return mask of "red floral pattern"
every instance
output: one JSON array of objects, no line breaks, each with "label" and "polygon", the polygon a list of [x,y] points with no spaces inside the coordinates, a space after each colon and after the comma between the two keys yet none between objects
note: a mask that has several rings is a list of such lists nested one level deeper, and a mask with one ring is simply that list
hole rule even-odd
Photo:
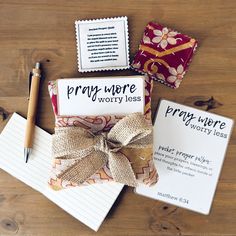
[{"label": "red floral pattern", "polygon": [[197,41],[189,36],[185,35],[162,26],[162,25],[151,22],[146,26],[143,37],[140,43],[139,49],[131,65],[133,69],[139,72],[147,74],[152,78],[173,88],[178,88],[189,65],[191,61],[193,54],[196,49],[197,45]]},{"label": "red floral pattern", "polygon": [[[56,81],[50,81],[48,85],[49,92],[50,96],[55,117],[55,126],[58,127],[73,126],[77,126],[82,127],[89,130],[94,133],[108,131],[124,116],[109,115],[107,116],[59,116],[57,106],[57,85]],[[143,183],[149,185],[151,185],[157,182],[157,172],[156,172],[152,157],[152,153],[147,153],[147,160],[140,168],[138,167],[139,170],[136,174],[139,183]],[[64,188],[78,186],[68,181],[61,180],[56,177],[59,172],[63,164],[62,162],[54,159],[52,167],[51,176],[49,184],[54,190],[58,190]],[[105,166],[98,171],[93,175],[85,182],[81,185],[86,185],[96,183],[101,183],[111,181],[113,181],[110,171],[108,167],[109,166]],[[150,96],[152,89],[152,80],[150,77],[146,77],[145,82],[145,109],[144,114],[147,121],[151,124],[151,96]]]}]

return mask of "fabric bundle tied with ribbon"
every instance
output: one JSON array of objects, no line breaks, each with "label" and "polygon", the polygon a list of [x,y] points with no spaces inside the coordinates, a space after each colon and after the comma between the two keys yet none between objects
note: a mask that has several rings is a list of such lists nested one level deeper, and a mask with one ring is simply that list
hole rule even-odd
[{"label": "fabric bundle tied with ribbon", "polygon": [[53,137],[52,150],[54,159],[58,160],[64,165],[57,174],[57,177],[63,180],[69,181],[77,185],[81,184],[105,165],[110,169],[113,180],[133,187],[137,186],[137,182],[136,175],[128,158],[122,151],[123,148],[134,149],[152,148],[153,142],[153,137],[152,126],[148,124],[144,117],[141,113],[133,113],[133,114],[126,116],[116,123],[112,129],[108,132],[98,134],[94,134],[87,130],[81,127],[56,127]]}]

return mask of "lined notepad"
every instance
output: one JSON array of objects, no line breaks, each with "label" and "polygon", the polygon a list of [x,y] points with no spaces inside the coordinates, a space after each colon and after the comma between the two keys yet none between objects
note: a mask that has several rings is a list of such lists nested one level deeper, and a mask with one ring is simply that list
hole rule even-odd
[{"label": "lined notepad", "polygon": [[10,174],[43,194],[52,201],[74,217],[94,230],[97,231],[114,202],[122,189],[124,185],[117,183],[96,184],[88,186],[72,188],[56,191],[49,188],[47,184],[51,167],[51,135],[36,126],[33,152],[28,163],[24,163],[24,156],[23,145],[26,120],[19,115],[14,113],[2,132],[0,136],[0,168],[4,170]]}]

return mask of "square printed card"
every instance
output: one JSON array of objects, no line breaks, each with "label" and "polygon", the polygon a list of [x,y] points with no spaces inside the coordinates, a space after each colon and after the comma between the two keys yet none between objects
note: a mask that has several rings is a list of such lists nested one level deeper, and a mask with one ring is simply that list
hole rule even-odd
[{"label": "square printed card", "polygon": [[100,19],[88,20],[80,20],[75,22],[77,43],[78,63],[78,68],[80,72],[86,72],[108,70],[114,70],[125,69],[129,68],[129,58],[128,35],[128,24],[127,17],[117,17],[113,18]]},{"label": "square printed card", "polygon": [[216,188],[233,125],[233,120],[228,118],[165,100],[161,100],[154,125],[154,160],[159,176],[159,180],[156,185],[150,188],[141,186],[136,189],[136,193],[178,206],[192,210],[204,214],[209,214],[210,209]]}]

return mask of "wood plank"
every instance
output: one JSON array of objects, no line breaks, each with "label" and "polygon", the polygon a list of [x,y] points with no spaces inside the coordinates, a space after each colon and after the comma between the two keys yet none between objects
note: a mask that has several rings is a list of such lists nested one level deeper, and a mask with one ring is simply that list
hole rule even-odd
[{"label": "wood plank", "polygon": [[[179,89],[173,90],[155,82],[152,97],[152,107],[153,113],[161,97],[205,110],[210,107],[209,111],[236,119],[236,82],[235,78],[236,68],[236,19],[235,15],[236,5],[235,0],[188,0],[156,0],[128,0],[124,1],[116,0],[99,0],[95,1],[77,0],[68,1],[62,0],[54,1],[43,0],[39,1],[25,0],[20,1],[12,0],[0,1],[0,116],[0,130],[6,123],[6,118],[15,111],[24,116],[27,112],[28,82],[28,73],[37,59],[42,61],[45,77],[41,90],[37,124],[48,132],[53,132],[54,119],[47,89],[47,82],[62,77],[76,77],[120,75],[127,75],[138,74],[132,71],[89,73],[78,73],[77,66],[74,21],[78,19],[88,19],[127,15],[129,20],[131,61],[135,54],[145,26],[149,21],[154,20],[182,32],[190,35],[199,40],[199,47],[191,65]],[[236,235],[236,158],[236,133],[234,129],[220,178],[212,210],[209,216],[202,215],[133,194],[132,188],[125,188],[119,197],[97,235],[202,235]],[[0,170],[0,235],[93,235],[93,231],[63,211],[43,196],[7,174]],[[202,101],[205,105],[196,107],[196,101]]]}]

